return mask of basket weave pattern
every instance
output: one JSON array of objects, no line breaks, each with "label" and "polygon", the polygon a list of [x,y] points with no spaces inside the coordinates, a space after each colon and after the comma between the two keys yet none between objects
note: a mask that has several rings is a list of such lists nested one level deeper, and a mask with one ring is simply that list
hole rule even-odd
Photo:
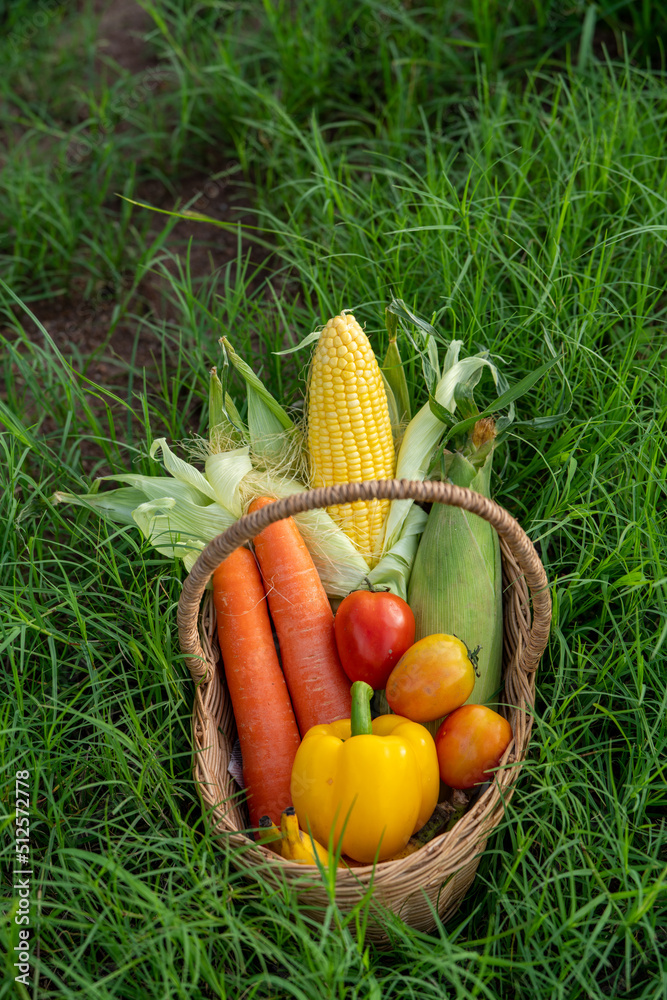
[{"label": "basket weave pattern", "polygon": [[[512,726],[513,736],[493,783],[453,828],[406,858],[376,865],[337,870],[335,899],[342,910],[349,912],[372,886],[373,896],[415,928],[429,931],[434,925],[434,909],[443,920],[454,912],[472,882],[488,836],[503,817],[504,805],[511,796],[528,746],[535,693],[535,673],[549,636],[551,602],[545,570],[530,540],[516,520],[497,504],[470,490],[441,482],[397,480],[379,480],[305,491],[283,499],[243,517],[205,547],[185,582],[178,610],[179,639],[196,687],[193,721],[194,772],[209,824],[226,844],[245,848],[234,860],[247,874],[280,888],[286,880],[296,885],[303,908],[324,911],[330,898],[317,869],[286,862],[259,845],[253,849],[243,831],[248,828],[247,812],[227,769],[236,729],[217,649],[215,614],[209,594],[204,598],[206,586],[219,562],[271,523],[301,511],[372,498],[448,503],[483,517],[498,531],[502,553],[504,630],[502,710]],[[382,943],[387,937],[378,919],[370,923],[367,938]]]}]

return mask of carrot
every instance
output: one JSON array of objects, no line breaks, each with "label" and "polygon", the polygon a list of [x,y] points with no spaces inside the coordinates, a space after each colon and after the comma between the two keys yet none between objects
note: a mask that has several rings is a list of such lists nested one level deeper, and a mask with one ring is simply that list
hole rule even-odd
[{"label": "carrot", "polygon": [[[335,642],[332,610],[315,566],[293,518],[289,517],[270,525],[255,537],[254,546],[266,589],[271,614],[278,638],[283,669],[302,737],[313,725],[329,723],[340,718],[349,718],[351,709],[350,683],[341,666]],[[249,513],[273,502],[272,498],[260,497],[251,502]]]},{"label": "carrot", "polygon": [[227,683],[234,712],[242,753],[244,782],[246,786],[251,825],[258,828],[260,816],[267,815],[279,826],[282,811],[291,805],[290,784],[292,766],[300,739],[289,695],[276,650],[261,576],[253,553],[248,548],[238,548],[218,566],[213,576],[213,589],[219,640]]}]

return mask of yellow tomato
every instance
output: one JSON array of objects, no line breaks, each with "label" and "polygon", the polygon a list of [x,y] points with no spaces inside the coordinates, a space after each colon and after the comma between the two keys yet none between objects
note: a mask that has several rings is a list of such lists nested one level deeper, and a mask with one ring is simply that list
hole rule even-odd
[{"label": "yellow tomato", "polygon": [[421,639],[409,648],[394,668],[388,679],[385,692],[388,704],[395,713],[417,722],[428,722],[436,720],[460,707],[471,695],[475,681],[475,671],[465,644],[454,636],[443,634],[434,634]]}]

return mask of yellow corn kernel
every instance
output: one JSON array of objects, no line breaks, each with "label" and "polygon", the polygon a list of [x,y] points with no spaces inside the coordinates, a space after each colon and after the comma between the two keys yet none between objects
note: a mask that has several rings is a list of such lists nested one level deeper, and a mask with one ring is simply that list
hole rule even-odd
[{"label": "yellow corn kernel", "polygon": [[[395,452],[385,389],[379,367],[368,339],[352,314],[342,314],[328,321],[321,334],[312,359],[308,396],[308,447],[312,487],[327,486],[350,482],[394,477],[395,471]],[[390,501],[373,500],[337,505],[327,509],[360,551],[372,565],[380,552],[385,521]]]}]

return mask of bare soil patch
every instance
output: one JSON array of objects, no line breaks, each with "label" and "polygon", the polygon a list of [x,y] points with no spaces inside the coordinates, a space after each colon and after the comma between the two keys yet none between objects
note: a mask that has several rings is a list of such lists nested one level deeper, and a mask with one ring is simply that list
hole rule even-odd
[{"label": "bare soil patch", "polygon": [[132,74],[138,74],[156,62],[143,39],[144,35],[150,30],[152,23],[150,16],[133,0],[96,0],[94,7],[96,13],[100,15],[98,41],[98,70],[105,62],[105,56]]},{"label": "bare soil patch", "polygon": [[[166,277],[156,270],[142,275],[136,292],[119,323],[113,325],[114,311],[118,303],[114,287],[97,288],[93,297],[84,295],[85,281],[73,281],[68,293],[31,304],[32,311],[66,358],[73,359],[84,377],[126,399],[132,371],[144,369],[149,385],[161,364],[162,340],[129,314],[174,320],[178,318],[168,300]],[[229,229],[189,219],[178,220],[168,236],[164,248],[182,259],[189,250],[189,273],[195,285],[238,257],[237,223],[252,223],[251,192],[231,177],[215,178],[225,173],[226,163],[223,150],[218,161],[204,164],[200,173],[173,181],[169,189],[158,180],[142,184],[136,200],[167,211],[188,207],[229,225]],[[157,63],[154,53],[143,37],[151,29],[151,17],[133,0],[96,0],[95,9],[100,16],[98,39],[98,70],[101,75],[113,73],[112,61],[132,75],[139,75]],[[17,318],[30,338],[42,342],[42,331],[16,308]],[[92,467],[102,456],[94,442],[85,442],[84,466]],[[169,219],[157,211],[151,217],[150,232],[157,236]],[[49,417],[41,425],[42,434],[59,430]],[[164,269],[173,274],[178,270],[173,260],[164,259]],[[91,396],[91,405],[104,411],[105,403]],[[256,264],[263,257],[255,246],[251,253]],[[131,286],[136,275],[127,274],[127,288]],[[36,412],[40,402],[35,400],[32,407]],[[12,331],[2,330],[11,339]]]}]

